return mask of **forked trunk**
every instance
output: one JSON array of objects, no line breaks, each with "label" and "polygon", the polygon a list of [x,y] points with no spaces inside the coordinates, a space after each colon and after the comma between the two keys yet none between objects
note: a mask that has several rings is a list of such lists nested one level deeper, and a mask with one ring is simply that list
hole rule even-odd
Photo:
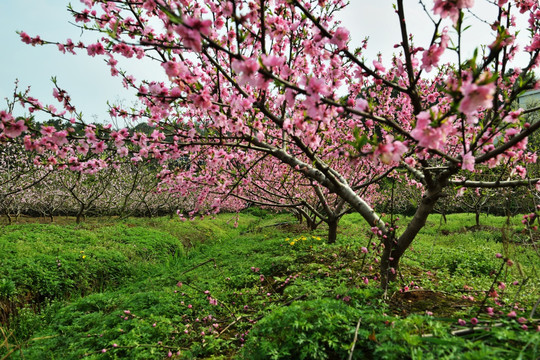
[{"label": "forked trunk", "polygon": [[422,200],[415,214],[402,234],[395,241],[390,233],[386,235],[387,237],[384,242],[385,247],[382,254],[380,266],[381,282],[383,289],[387,289],[388,283],[396,280],[399,267],[399,263],[401,258],[412,242],[418,233],[425,225],[427,218],[432,212],[437,201],[441,195],[442,185],[437,184],[434,188],[429,188],[426,194]]}]

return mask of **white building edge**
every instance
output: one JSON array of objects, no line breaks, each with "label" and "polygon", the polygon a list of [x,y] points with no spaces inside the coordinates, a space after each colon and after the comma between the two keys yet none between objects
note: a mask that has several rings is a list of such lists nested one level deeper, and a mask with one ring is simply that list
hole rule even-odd
[{"label": "white building edge", "polygon": [[526,108],[540,105],[540,90],[532,90],[524,93],[523,95],[519,96],[518,100],[519,106],[526,109]]}]

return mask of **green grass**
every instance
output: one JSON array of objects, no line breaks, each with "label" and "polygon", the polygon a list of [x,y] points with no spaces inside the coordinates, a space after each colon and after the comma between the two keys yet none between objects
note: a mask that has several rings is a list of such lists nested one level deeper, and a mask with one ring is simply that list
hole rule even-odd
[{"label": "green grass", "polygon": [[[375,280],[378,270],[373,260],[374,251],[364,254],[359,250],[370,242],[369,228],[359,216],[352,214],[341,221],[337,245],[326,245],[324,227],[312,233],[295,224],[271,226],[280,223],[294,223],[289,215],[253,210],[246,214],[222,214],[215,218],[185,222],[167,218],[114,220],[62,226],[37,224],[13,225],[0,229],[0,301],[3,317],[1,357],[10,352],[13,359],[162,359],[170,356],[180,359],[220,358],[330,359],[347,358],[351,348],[357,322],[361,319],[353,358],[394,359],[462,359],[537,358],[540,338],[532,319],[526,319],[530,330],[522,330],[518,322],[505,316],[517,301],[517,315],[526,317],[539,294],[538,257],[531,248],[508,240],[519,238],[519,233],[503,236],[498,229],[505,224],[506,219],[490,216],[482,221],[492,227],[468,230],[474,223],[474,215],[450,214],[446,225],[437,215],[429,218],[428,224],[403,260],[401,281],[393,285],[386,302]],[[516,263],[511,267],[505,266],[498,279],[506,284],[505,290],[498,289],[501,306],[497,306],[490,297],[485,304],[503,312],[502,316],[490,317],[479,307],[503,260],[495,257],[495,253],[502,253]],[[465,328],[457,325],[458,318],[471,319],[480,311],[479,322],[490,331],[480,330],[464,336],[452,336],[451,331]],[[519,219],[512,219],[512,228],[520,229]],[[401,218],[399,224],[404,228],[407,218]],[[401,291],[406,284],[412,291]]]}]

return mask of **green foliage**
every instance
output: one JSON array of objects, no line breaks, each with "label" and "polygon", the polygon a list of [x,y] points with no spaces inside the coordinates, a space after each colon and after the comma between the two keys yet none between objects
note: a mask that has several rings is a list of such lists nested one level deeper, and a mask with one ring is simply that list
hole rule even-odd
[{"label": "green foliage", "polygon": [[115,225],[102,226],[96,229],[86,228],[65,227],[53,225],[19,225],[3,228],[0,232],[0,301],[6,305],[0,308],[1,318],[8,318],[19,307],[29,304],[38,309],[52,300],[62,300],[116,286],[147,271],[153,264],[166,258],[172,254],[180,254],[184,251],[179,241],[166,233],[120,223]]},{"label": "green foliage", "polygon": [[[347,305],[342,301],[330,299],[317,299],[303,302],[296,302],[287,307],[277,309],[262,319],[254,328],[251,333],[243,354],[246,359],[317,359],[346,358],[350,349],[354,336],[356,322],[358,318],[358,311]],[[357,358],[362,358],[358,352]]]},{"label": "green foliage", "polygon": [[[470,230],[475,215],[449,214],[447,225],[437,216],[432,216],[404,260],[401,271],[405,283],[388,290],[389,301],[382,301],[382,291],[374,279],[378,274],[369,226],[355,214],[343,218],[338,244],[327,245],[318,233],[299,233],[296,227],[271,225],[292,222],[289,215],[222,214],[215,218],[182,222],[176,219],[133,219],[112,223],[86,223],[81,226],[19,225],[0,229],[0,301],[3,309],[12,308],[9,324],[1,325],[11,334],[7,346],[21,346],[9,359],[165,359],[170,351],[175,359],[273,358],[278,359],[340,359],[349,357],[357,322],[361,319],[353,356],[358,359],[432,359],[537,358],[540,333],[534,332],[534,324],[528,319],[529,330],[523,330],[516,319],[500,316],[490,317],[481,310],[479,329],[465,336],[455,336],[450,332],[460,328],[456,320],[476,318],[485,289],[489,289],[503,260],[493,256],[499,252],[514,260],[515,265],[504,270],[497,279],[508,284],[505,290],[498,289],[502,303],[519,302],[518,317],[527,316],[540,288],[536,274],[538,264],[536,254],[529,248],[508,242],[497,228],[505,224],[505,218],[489,217],[490,228]],[[417,291],[399,292],[398,287],[412,282],[421,286]],[[496,307],[491,298],[485,304],[508,313],[513,307]],[[521,284],[527,278],[525,287],[510,285],[515,279]],[[0,345],[0,358],[6,353],[7,345]],[[403,216],[398,223],[401,229],[408,223]],[[519,219],[513,219],[511,226],[519,230]],[[462,295],[474,295],[475,300],[461,300]],[[363,246],[369,247],[368,255],[360,251]],[[426,316],[426,310],[434,311],[434,316]],[[465,285],[474,289],[463,293]],[[24,301],[31,294],[31,301]]]}]

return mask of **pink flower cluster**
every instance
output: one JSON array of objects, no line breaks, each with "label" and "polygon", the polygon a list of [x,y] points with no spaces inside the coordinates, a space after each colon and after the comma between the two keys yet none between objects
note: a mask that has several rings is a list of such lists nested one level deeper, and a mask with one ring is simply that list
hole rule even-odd
[{"label": "pink flower cluster", "polygon": [[455,25],[458,22],[460,14],[461,9],[468,8],[472,8],[474,5],[474,0],[436,0],[434,4],[433,13],[443,18],[449,17]]},{"label": "pink flower cluster", "polygon": [[16,121],[11,114],[4,111],[0,111],[0,133],[10,138],[15,138],[19,136],[28,129],[23,119]]},{"label": "pink flower cluster", "polygon": [[425,50],[423,53],[421,69],[425,69],[428,73],[434,68],[432,67],[437,67],[440,60],[440,58],[446,49],[448,45],[449,39],[450,39],[447,33],[449,29],[445,27],[442,33],[439,44],[435,44],[431,45],[429,49]]},{"label": "pink flower cluster", "polygon": [[[495,82],[489,82],[485,84],[479,84],[469,81],[461,87],[461,91],[463,98],[460,103],[459,110],[469,117],[477,113],[480,108],[488,109],[492,108],[492,103],[495,90]],[[486,74],[483,78],[484,78],[488,75]]]},{"label": "pink flower cluster", "polygon": [[431,126],[432,120],[438,116],[439,112],[438,107],[434,107],[429,111],[424,111],[418,114],[415,128],[411,132],[411,136],[416,140],[418,140],[418,145],[425,148],[430,149],[443,150],[446,143],[447,136],[451,135],[456,130],[452,128],[451,119],[449,119],[437,127]]},{"label": "pink flower cluster", "polygon": [[211,20],[204,20],[197,18],[192,17],[188,17],[184,19],[184,24],[179,25],[175,28],[176,32],[182,37],[182,41],[184,45],[188,48],[198,52],[202,52],[202,39],[201,34],[206,36],[210,35],[212,22]]},{"label": "pink flower cluster", "polygon": [[378,144],[374,152],[374,156],[379,158],[384,164],[388,164],[397,163],[400,161],[401,157],[407,150],[407,146],[402,142],[394,139],[390,134],[385,137],[385,142]]}]

